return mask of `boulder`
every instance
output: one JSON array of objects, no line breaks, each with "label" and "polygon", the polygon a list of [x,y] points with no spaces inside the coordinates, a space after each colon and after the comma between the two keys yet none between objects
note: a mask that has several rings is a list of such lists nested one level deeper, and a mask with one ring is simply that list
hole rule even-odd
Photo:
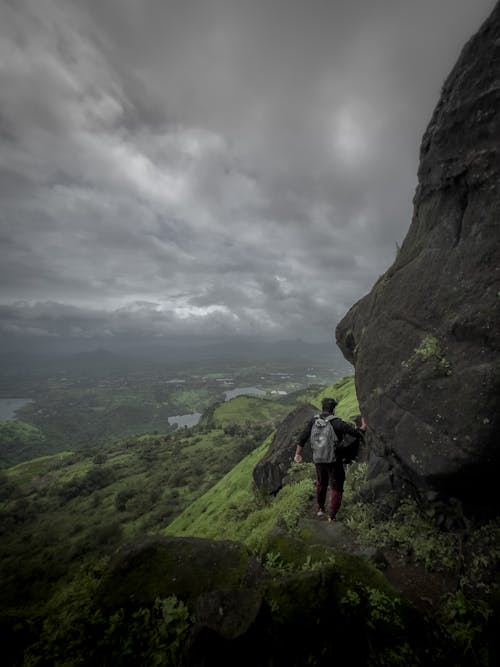
[{"label": "boulder", "polygon": [[[275,494],[282,488],[284,479],[293,460],[297,437],[309,420],[318,413],[318,409],[308,403],[299,406],[286,417],[279,427],[268,452],[255,467],[253,471],[253,476],[256,486],[264,493],[270,495]],[[312,461],[312,453],[309,447],[305,447],[303,453],[303,461]]]},{"label": "boulder", "polygon": [[151,604],[157,599],[174,595],[194,609],[201,594],[217,590],[234,590],[254,585],[262,574],[262,569],[257,561],[242,544],[230,541],[217,541],[200,538],[161,537],[157,536],[138,539],[124,545],[118,549],[102,579],[98,592],[98,599],[104,608],[136,607]]},{"label": "boulder", "polygon": [[[300,666],[306,664],[322,664],[347,659],[356,664],[368,664],[376,656],[400,643],[420,654],[422,639],[426,651],[432,636],[426,636],[426,624],[396,592],[378,569],[366,560],[375,560],[372,554],[353,555],[332,550],[328,540],[305,541],[278,529],[270,536],[267,546],[271,570],[267,572],[241,544],[195,538],[147,537],[135,540],[117,550],[102,578],[94,599],[95,605],[88,618],[96,619],[97,625],[89,625],[90,635],[97,648],[95,664],[165,664],[174,664],[187,667],[205,667],[209,665],[236,664],[249,667],[264,664]],[[168,604],[162,612],[157,602],[174,595],[187,606],[187,614],[175,615]],[[372,600],[385,605],[382,617],[376,606],[372,615]],[[398,636],[394,638],[394,628],[398,628]],[[344,544],[337,538],[337,546]]]},{"label": "boulder", "polygon": [[498,436],[500,424],[500,191],[500,3],[474,37],[467,43],[443,87],[441,97],[422,141],[412,224],[393,264],[379,279],[369,294],[353,306],[336,328],[337,341],[346,358],[355,365],[358,401],[369,425],[369,445],[376,455],[388,460],[392,472],[420,490],[436,490],[463,500],[469,506],[498,511],[500,499],[490,492],[500,463]]}]

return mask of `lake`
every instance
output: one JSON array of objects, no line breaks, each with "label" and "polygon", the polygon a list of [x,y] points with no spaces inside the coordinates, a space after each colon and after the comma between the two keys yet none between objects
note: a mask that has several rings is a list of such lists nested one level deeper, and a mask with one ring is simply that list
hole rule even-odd
[{"label": "lake", "polygon": [[252,386],[246,387],[232,389],[225,392],[225,400],[227,401],[238,396],[243,395],[251,395],[262,396],[266,394],[266,392],[262,390]]},{"label": "lake", "polygon": [[178,428],[189,427],[195,426],[198,422],[202,415],[202,413],[193,413],[189,414],[175,416],[169,416],[168,419],[170,425],[177,423]]},{"label": "lake", "polygon": [[[169,424],[178,424],[178,428],[182,428],[186,426],[189,428],[195,426],[199,421],[203,413],[192,413],[188,414],[168,417]],[[240,395],[255,395],[259,396],[267,394],[266,392],[253,386],[248,387],[236,388],[225,392],[225,402]]]},{"label": "lake", "polygon": [[0,420],[12,420],[16,418],[15,413],[16,411],[28,403],[32,402],[32,399],[24,398],[0,398]]}]

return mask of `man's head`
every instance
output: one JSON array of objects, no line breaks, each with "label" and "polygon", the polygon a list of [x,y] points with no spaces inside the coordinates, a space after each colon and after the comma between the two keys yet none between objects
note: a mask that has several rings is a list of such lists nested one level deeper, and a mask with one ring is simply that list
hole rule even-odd
[{"label": "man's head", "polygon": [[334,411],[337,404],[337,403],[334,398],[326,397],[322,399],[322,409],[323,411],[328,413],[333,414]]}]

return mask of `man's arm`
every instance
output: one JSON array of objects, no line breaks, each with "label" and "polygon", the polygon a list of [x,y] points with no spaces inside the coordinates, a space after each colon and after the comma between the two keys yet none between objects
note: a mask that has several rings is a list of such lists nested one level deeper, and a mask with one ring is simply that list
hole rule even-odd
[{"label": "man's arm", "polygon": [[367,426],[365,419],[362,416],[361,425],[359,428],[355,427],[348,423],[337,417],[336,417],[333,423],[334,428],[338,435],[342,436],[345,434],[349,434],[356,437],[364,436]]}]

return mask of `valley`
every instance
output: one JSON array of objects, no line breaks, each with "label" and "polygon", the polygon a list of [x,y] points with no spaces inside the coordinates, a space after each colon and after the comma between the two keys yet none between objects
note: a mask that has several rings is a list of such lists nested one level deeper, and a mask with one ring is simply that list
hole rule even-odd
[{"label": "valley", "polygon": [[[97,447],[127,436],[146,434],[167,434],[181,428],[194,426],[207,408],[241,394],[252,394],[270,400],[293,403],[295,394],[308,386],[329,384],[349,373],[349,365],[345,362],[327,357],[325,363],[321,353],[313,348],[307,355],[275,361],[257,358],[209,359],[194,366],[195,358],[172,364],[160,359],[155,365],[149,361],[142,366],[133,358],[113,363],[99,351],[87,357],[87,364],[63,362],[44,368],[11,370],[0,375],[0,399],[9,410],[5,419],[0,421],[0,466],[11,465],[39,456],[63,451]],[[13,397],[23,396],[23,400],[13,403]]]}]

